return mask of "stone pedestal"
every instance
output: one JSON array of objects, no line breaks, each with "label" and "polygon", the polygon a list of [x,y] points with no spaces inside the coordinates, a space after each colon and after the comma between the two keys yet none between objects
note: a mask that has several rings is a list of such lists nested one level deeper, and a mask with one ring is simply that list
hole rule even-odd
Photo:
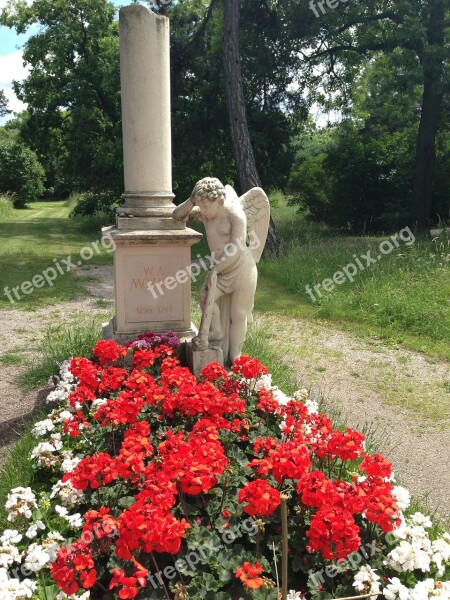
[{"label": "stone pedestal", "polygon": [[201,234],[189,229],[178,231],[121,231],[114,227],[103,228],[104,239],[110,239],[116,246],[114,254],[115,294],[116,316],[103,327],[103,337],[115,339],[119,344],[128,341],[144,331],[163,332],[174,330],[182,341],[190,340],[197,332],[191,321],[191,310],[190,247],[201,239]]},{"label": "stone pedestal", "polygon": [[223,353],[222,349],[209,348],[205,350],[194,350],[191,343],[186,344],[186,361],[187,365],[193,374],[199,379],[202,370],[206,365],[212,362],[216,362],[223,365]]}]

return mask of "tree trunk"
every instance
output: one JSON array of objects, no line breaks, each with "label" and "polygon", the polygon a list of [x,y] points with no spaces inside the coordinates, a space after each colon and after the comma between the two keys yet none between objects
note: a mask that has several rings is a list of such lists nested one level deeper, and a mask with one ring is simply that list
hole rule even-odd
[{"label": "tree trunk", "polygon": [[426,231],[430,224],[433,184],[433,176],[436,154],[436,140],[443,96],[442,87],[445,15],[444,0],[431,0],[427,36],[427,45],[422,62],[424,74],[424,86],[421,115],[416,148],[416,158],[413,188],[412,211],[413,225],[419,230]]},{"label": "tree trunk", "polygon": [[[243,193],[256,186],[261,187],[261,182],[257,170],[248,127],[240,63],[239,42],[239,30],[240,0],[224,0],[223,58],[225,74],[226,90],[230,129],[235,160],[241,191]],[[266,247],[270,252],[277,255],[281,253],[281,241],[278,236],[274,223],[271,216]]]}]

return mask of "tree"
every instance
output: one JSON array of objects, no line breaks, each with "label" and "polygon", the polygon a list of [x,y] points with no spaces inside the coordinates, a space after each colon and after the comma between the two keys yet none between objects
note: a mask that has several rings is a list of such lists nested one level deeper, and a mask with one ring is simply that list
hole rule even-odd
[{"label": "tree", "polygon": [[13,203],[16,208],[22,208],[26,206],[27,202],[35,200],[42,196],[44,189],[43,185],[45,173],[34,152],[16,140],[5,137],[0,138],[0,193],[9,194],[13,195]]},{"label": "tree", "polygon": [[416,156],[411,184],[413,189],[410,221],[420,229],[428,228],[432,207],[432,193],[435,162],[435,147],[443,100],[446,87],[444,66],[450,58],[450,46],[447,38],[450,0],[371,0],[364,3],[349,3],[338,10],[326,12],[316,20],[321,24],[320,32],[313,32],[306,47],[314,49],[303,53],[305,62],[310,68],[322,66],[322,73],[313,76],[322,76],[321,84],[331,91],[348,90],[361,61],[374,56],[379,52],[391,52],[397,48],[413,51],[422,71],[422,95],[419,128],[416,143]]},{"label": "tree", "polygon": [[[261,187],[261,182],[257,170],[247,122],[247,116],[240,63],[239,42],[239,22],[240,0],[224,0],[223,53],[223,59],[225,75],[225,83],[230,129],[234,155],[240,183],[241,192],[245,192],[254,186]],[[268,233],[267,244],[269,251],[277,255],[281,253],[281,241],[276,231],[275,225],[271,216]]]},{"label": "tree", "polygon": [[0,90],[0,117],[3,117],[11,113],[11,110],[8,109],[8,102],[3,90]]},{"label": "tree", "polygon": [[115,7],[106,0],[37,0],[29,6],[25,3],[8,3],[1,16],[1,23],[15,28],[20,34],[36,23],[41,26],[25,43],[23,57],[30,67],[30,74],[24,81],[13,83],[17,96],[28,105],[21,129],[23,137],[45,163],[49,185],[54,185],[66,190],[108,186],[119,194],[122,185],[118,41],[118,28],[114,21]]}]

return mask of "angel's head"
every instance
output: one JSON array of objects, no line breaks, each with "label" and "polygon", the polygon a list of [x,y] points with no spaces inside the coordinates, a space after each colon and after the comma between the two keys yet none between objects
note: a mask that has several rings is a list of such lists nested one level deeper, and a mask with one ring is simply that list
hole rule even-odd
[{"label": "angel's head", "polygon": [[202,215],[208,218],[213,218],[224,204],[226,195],[225,187],[218,178],[205,177],[197,182],[192,192],[191,197],[196,205],[200,208]]}]

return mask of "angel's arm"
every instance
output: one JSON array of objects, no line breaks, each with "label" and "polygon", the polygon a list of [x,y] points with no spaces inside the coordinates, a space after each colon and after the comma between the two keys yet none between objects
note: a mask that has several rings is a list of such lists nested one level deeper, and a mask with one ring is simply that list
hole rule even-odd
[{"label": "angel's arm", "polygon": [[200,211],[199,207],[195,206],[194,200],[191,197],[188,199],[177,207],[176,207],[172,213],[172,217],[176,220],[182,221],[195,220],[200,220]]}]

